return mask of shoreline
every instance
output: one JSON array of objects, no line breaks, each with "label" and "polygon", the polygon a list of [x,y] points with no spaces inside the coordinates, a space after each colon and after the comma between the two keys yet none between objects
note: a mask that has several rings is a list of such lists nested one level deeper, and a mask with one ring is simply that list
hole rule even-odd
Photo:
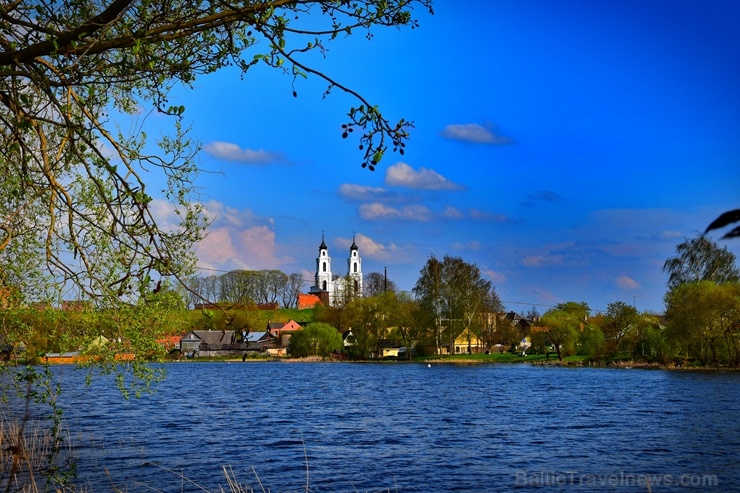
[{"label": "shoreline", "polygon": [[528,364],[534,366],[553,367],[588,368],[606,368],[627,370],[632,369],[678,371],[726,371],[733,372],[740,371],[740,367],[724,367],[689,365],[662,364],[658,363],[633,361],[599,362],[571,361],[558,361],[557,359],[546,361],[537,360],[533,361],[522,360],[504,361],[480,360],[457,357],[414,360],[363,360],[329,359],[318,357],[310,357],[306,358],[252,358],[244,360],[240,358],[218,359],[196,359],[162,362],[167,364],[174,363],[262,363],[277,362],[291,364],[322,363],[386,364],[459,365],[467,366],[478,365],[507,365]]}]

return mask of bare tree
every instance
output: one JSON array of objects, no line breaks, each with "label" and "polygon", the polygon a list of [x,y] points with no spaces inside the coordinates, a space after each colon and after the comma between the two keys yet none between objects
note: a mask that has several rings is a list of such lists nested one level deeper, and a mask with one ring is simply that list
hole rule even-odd
[{"label": "bare tree", "polygon": [[384,274],[376,272],[372,272],[364,276],[363,283],[364,291],[366,297],[376,296],[388,291],[393,292],[397,292],[397,287],[395,282],[386,278],[388,277]]}]

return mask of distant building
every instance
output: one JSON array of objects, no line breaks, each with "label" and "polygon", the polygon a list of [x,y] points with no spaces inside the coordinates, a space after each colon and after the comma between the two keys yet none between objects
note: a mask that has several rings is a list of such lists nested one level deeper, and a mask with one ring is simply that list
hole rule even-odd
[{"label": "distant building", "polygon": [[316,296],[323,301],[328,299],[328,306],[338,306],[353,298],[361,297],[363,292],[363,276],[361,266],[361,259],[354,237],[351,245],[347,262],[347,273],[345,277],[336,276],[332,274],[331,265],[331,258],[328,254],[328,249],[322,233],[322,241],[319,247],[319,254],[316,260],[315,285],[310,288],[309,294]]},{"label": "distant building", "polygon": [[320,297],[314,294],[299,294],[298,299],[298,309],[300,310],[314,308],[316,304],[322,304],[322,301]]}]

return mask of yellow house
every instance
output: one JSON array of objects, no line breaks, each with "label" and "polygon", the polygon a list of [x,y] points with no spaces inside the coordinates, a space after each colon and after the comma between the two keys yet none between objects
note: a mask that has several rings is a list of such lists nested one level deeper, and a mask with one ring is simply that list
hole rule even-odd
[{"label": "yellow house", "polygon": [[474,333],[469,328],[465,328],[456,338],[454,342],[454,354],[480,354],[485,352],[484,342]]}]

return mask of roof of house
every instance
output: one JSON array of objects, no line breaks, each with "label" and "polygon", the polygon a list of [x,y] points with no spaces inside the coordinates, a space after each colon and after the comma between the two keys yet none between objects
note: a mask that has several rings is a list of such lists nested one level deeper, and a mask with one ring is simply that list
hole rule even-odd
[{"label": "roof of house", "polygon": [[220,344],[230,344],[234,335],[234,330],[213,331],[209,330],[194,330],[185,335],[182,339],[187,341],[188,340],[198,339],[203,342],[209,345]]},{"label": "roof of house", "polygon": [[525,326],[525,327],[530,325],[530,322],[525,318],[518,314],[518,313],[511,311],[506,314],[505,319],[519,325]]},{"label": "roof of house", "polygon": [[261,332],[250,332],[247,336],[246,342],[252,343],[255,342],[259,342],[272,337],[270,333],[265,331]]},{"label": "roof of house", "polygon": [[321,304],[322,303],[320,298],[314,294],[299,294],[298,299],[298,308],[300,309],[313,308],[317,303]]},{"label": "roof of house", "polygon": [[290,320],[282,327],[282,331],[290,331],[301,330],[304,326],[300,323],[294,320]]},{"label": "roof of house", "polygon": [[179,344],[182,338],[182,336],[176,335],[170,335],[159,338],[155,341],[158,343],[167,346],[171,345],[175,345]]}]

